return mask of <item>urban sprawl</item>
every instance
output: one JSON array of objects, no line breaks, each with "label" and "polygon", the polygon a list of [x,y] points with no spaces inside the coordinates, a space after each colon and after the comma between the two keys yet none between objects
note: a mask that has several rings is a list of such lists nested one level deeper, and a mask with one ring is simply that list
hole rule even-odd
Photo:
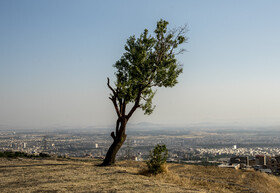
[{"label": "urban sprawl", "polygon": [[[262,129],[253,129],[249,130],[241,129],[216,129],[194,128],[188,129],[180,128],[174,129],[170,128],[160,129],[137,129],[133,128],[128,134],[127,140],[117,155],[119,160],[130,159],[138,161],[146,160],[148,158],[150,151],[154,148],[156,144],[165,144],[168,149],[168,162],[175,162],[192,164],[213,165],[238,169],[253,169],[268,173],[279,175],[280,169],[280,133],[279,129],[272,129],[268,130]],[[110,129],[69,129],[33,130],[18,130],[4,129],[0,131],[0,151],[18,151],[32,154],[47,153],[54,156],[69,157],[85,157],[97,159],[103,159],[108,149],[112,142],[110,135]]]}]

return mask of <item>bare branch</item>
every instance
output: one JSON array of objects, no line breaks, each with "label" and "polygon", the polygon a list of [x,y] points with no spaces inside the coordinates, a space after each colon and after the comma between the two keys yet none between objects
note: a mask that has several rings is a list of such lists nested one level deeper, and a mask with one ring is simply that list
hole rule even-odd
[{"label": "bare branch", "polygon": [[136,109],[140,107],[139,102],[135,102],[134,106],[132,108],[127,116],[127,119],[129,119],[135,111]]},{"label": "bare branch", "polygon": [[188,32],[188,28],[186,23],[185,25],[178,28],[173,28],[173,29],[169,31],[169,34],[175,35],[177,33],[176,37],[173,39],[177,39],[178,37],[183,35],[183,36]]},{"label": "bare branch", "polygon": [[[177,33],[176,37],[174,38],[175,42],[176,42],[176,41],[179,37],[180,36],[186,36],[184,35],[188,32],[187,25],[186,23],[185,25],[178,28],[175,28],[171,30],[170,31],[169,33],[173,35],[175,35]],[[172,55],[174,49],[176,44],[173,44],[171,49],[169,53],[169,56]],[[185,51],[185,49],[181,49],[178,53],[175,53],[175,55],[181,54],[181,53]],[[185,42],[189,39],[187,37],[184,42]]]},{"label": "bare branch", "polygon": [[111,132],[111,136],[115,141],[116,137],[115,134],[113,133],[115,132]]},{"label": "bare branch", "polygon": [[147,101],[147,98],[141,96],[141,100],[142,99],[145,101]]},{"label": "bare branch", "polygon": [[112,95],[111,93],[109,99],[113,102],[116,112],[119,118],[120,116],[121,118],[121,114],[119,108],[117,104],[117,100],[118,96],[116,91],[110,86],[110,82],[109,78],[106,79],[108,80],[107,84],[109,88],[113,93]]},{"label": "bare branch", "polygon": [[116,96],[116,92],[110,85],[110,80],[107,76],[107,85],[112,92],[113,92],[114,96]]},{"label": "bare branch", "polygon": [[180,49],[179,52],[175,53],[175,55],[177,55],[181,54],[187,50],[183,49]]},{"label": "bare branch", "polygon": [[115,99],[111,101],[113,102],[117,115],[119,116],[117,117],[121,117],[121,114],[117,105],[116,99],[114,98]]}]

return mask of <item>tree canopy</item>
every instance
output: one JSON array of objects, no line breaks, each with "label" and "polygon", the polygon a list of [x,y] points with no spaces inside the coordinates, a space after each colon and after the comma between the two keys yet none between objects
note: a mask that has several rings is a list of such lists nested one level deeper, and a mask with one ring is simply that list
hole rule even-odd
[{"label": "tree canopy", "polygon": [[[181,49],[177,52],[174,51],[180,44],[185,43],[187,39],[185,36],[186,30],[186,26],[170,30],[167,29],[168,22],[164,20],[160,20],[157,24],[157,26],[154,32],[155,36],[150,35],[146,28],[139,38],[135,38],[135,36],[131,36],[127,41],[125,47],[125,52],[120,59],[113,65],[117,69],[116,76],[116,81],[115,83],[116,89],[110,87],[113,92],[111,99],[117,98],[116,103],[116,108],[118,116],[122,116],[121,113],[123,104],[134,103],[133,107],[127,116],[130,117],[137,107],[141,107],[145,114],[151,114],[155,108],[152,104],[152,100],[155,94],[155,90],[151,87],[173,87],[177,82],[177,78],[183,70],[181,65],[177,61],[175,57],[177,54],[182,53],[185,49]],[[108,87],[109,85],[109,79],[108,81]]]}]

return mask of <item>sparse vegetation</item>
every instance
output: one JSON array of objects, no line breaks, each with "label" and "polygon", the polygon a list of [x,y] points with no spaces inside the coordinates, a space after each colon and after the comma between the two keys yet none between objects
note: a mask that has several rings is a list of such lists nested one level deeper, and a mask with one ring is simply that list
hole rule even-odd
[{"label": "sparse vegetation", "polygon": [[235,170],[224,168],[219,168],[212,166],[198,166],[183,164],[175,164],[167,163],[169,172],[156,175],[147,176],[139,173],[139,169],[147,168],[145,162],[127,161],[120,161],[113,167],[97,167],[96,165],[102,162],[91,159],[80,161],[76,159],[60,159],[56,160],[36,159],[14,159],[0,158],[0,193],[17,192],[25,193],[30,192],[97,192],[101,193],[114,192],[137,193],[166,192],[204,193],[208,192],[231,193],[239,192],[256,193],[260,192],[265,193],[273,193],[279,192],[280,186],[280,181],[279,177],[253,171],[247,171]]},{"label": "sparse vegetation", "polygon": [[33,158],[38,157],[45,158],[50,157],[50,155],[46,153],[41,153],[38,155],[30,154],[24,153],[26,152],[12,151],[3,151],[5,152],[0,152],[0,157],[5,158]]}]

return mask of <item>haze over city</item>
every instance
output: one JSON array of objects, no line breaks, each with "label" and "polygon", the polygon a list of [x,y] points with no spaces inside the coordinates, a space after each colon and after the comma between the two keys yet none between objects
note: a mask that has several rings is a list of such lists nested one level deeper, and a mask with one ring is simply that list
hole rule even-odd
[{"label": "haze over city", "polygon": [[139,109],[132,118],[131,123],[145,122],[177,126],[207,123],[211,124],[267,126],[280,125],[280,59],[279,54],[280,36],[280,22],[279,1],[240,1],[194,1],[127,1],[55,1],[15,0],[13,1],[0,1],[0,126],[10,128],[83,127],[102,127],[114,124],[116,117],[113,106],[108,98],[110,92],[106,84],[108,76],[113,82],[115,69],[111,66],[122,56],[127,38],[132,35],[138,36],[146,28],[152,33],[158,20],[163,19],[169,22],[171,28],[188,24],[188,43],[183,45],[187,52],[177,56],[185,71],[180,76],[177,85],[172,89],[159,88],[154,100],[156,108],[152,115],[146,117]]}]

